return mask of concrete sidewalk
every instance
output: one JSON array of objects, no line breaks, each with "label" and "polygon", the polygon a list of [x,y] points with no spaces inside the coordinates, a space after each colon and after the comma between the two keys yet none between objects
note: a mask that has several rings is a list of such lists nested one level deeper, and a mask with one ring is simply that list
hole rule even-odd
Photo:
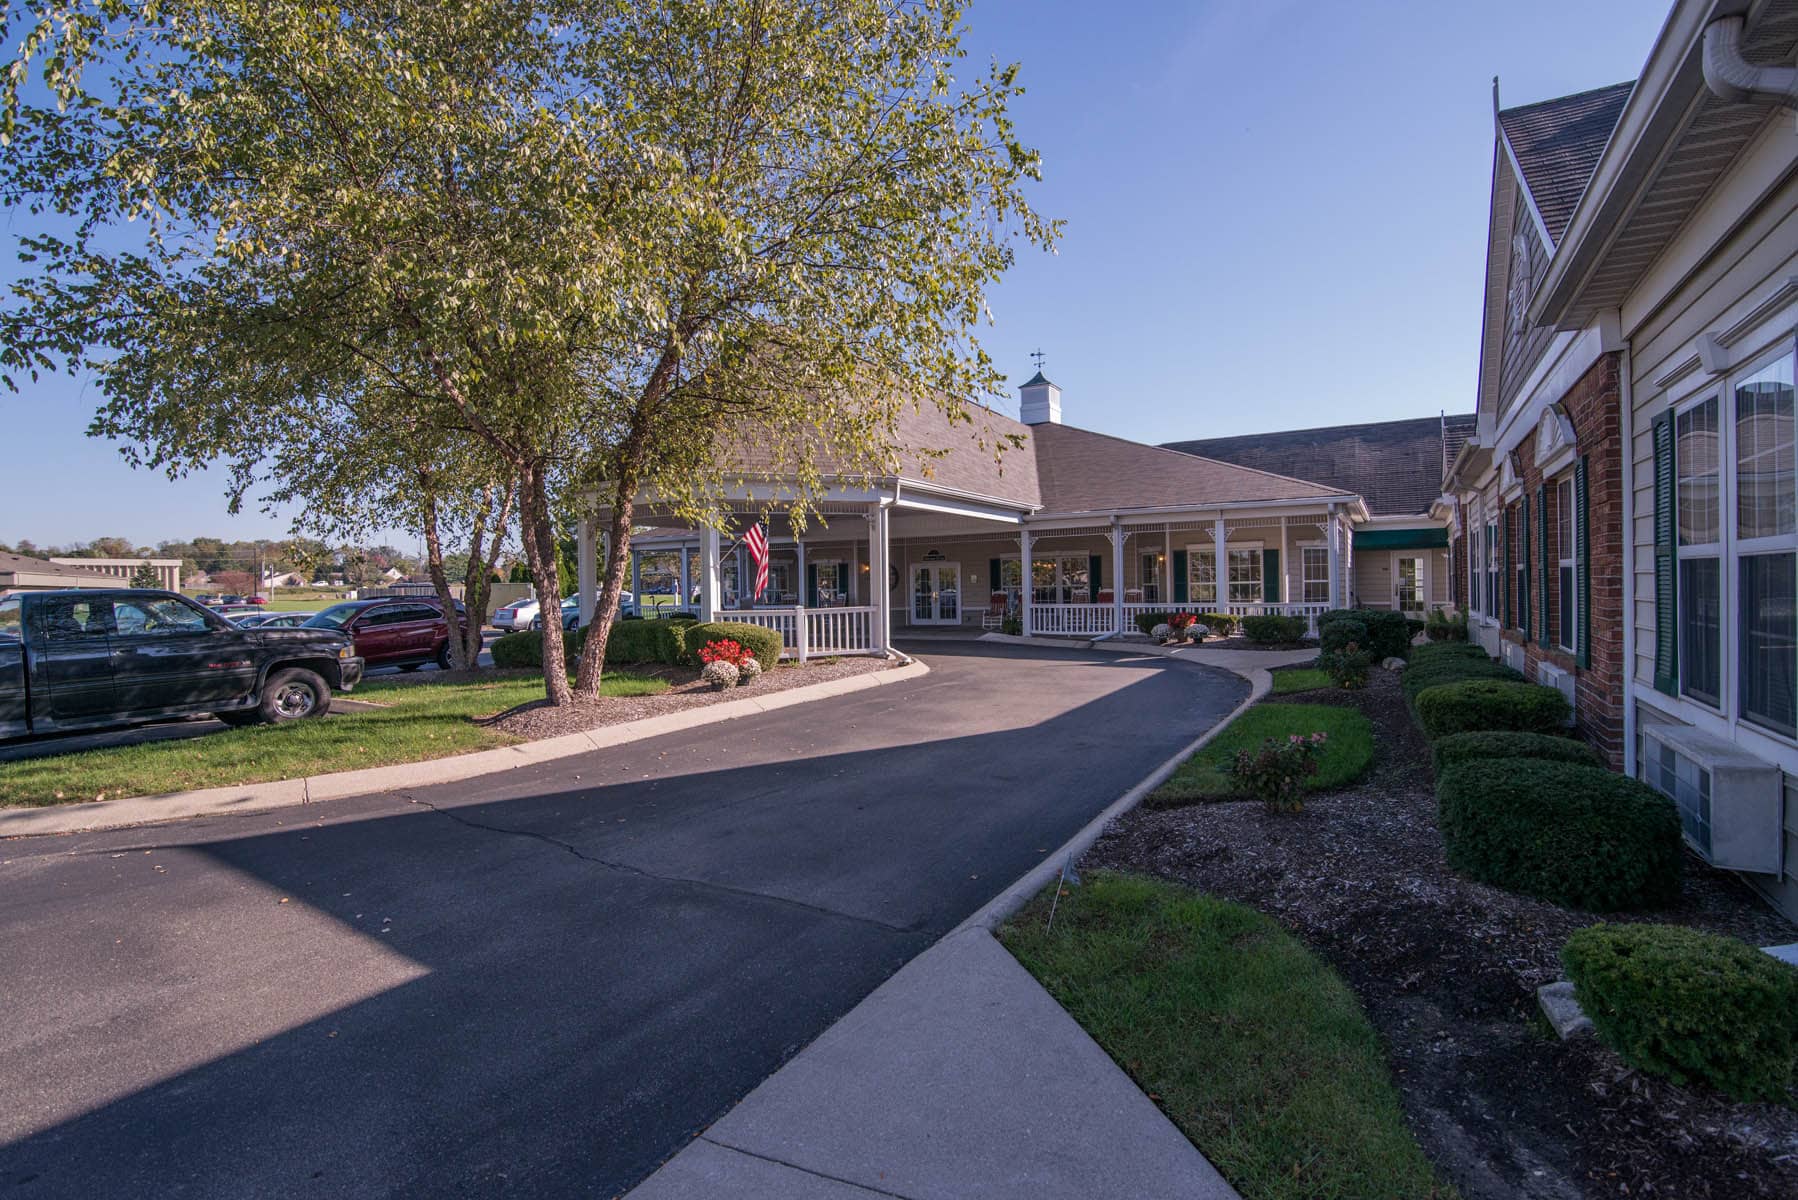
[{"label": "concrete sidewalk", "polygon": [[635,1190],[631,1200],[854,1200],[858,1198],[1071,1200],[1102,1196],[1236,1200],[1237,1194],[1127,1076],[983,927],[966,927],[921,954]]}]

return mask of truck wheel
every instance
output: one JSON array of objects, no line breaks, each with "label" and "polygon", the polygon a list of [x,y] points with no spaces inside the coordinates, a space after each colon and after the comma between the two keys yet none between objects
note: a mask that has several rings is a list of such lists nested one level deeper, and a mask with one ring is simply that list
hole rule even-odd
[{"label": "truck wheel", "polygon": [[265,723],[276,724],[322,715],[329,709],[331,693],[324,680],[314,672],[300,668],[289,668],[274,672],[266,681],[258,712]]}]

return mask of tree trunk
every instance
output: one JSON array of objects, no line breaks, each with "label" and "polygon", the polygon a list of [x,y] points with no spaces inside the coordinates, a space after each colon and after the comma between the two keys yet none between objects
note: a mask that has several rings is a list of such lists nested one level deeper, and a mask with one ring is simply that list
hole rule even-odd
[{"label": "tree trunk", "polygon": [[480,654],[485,645],[483,632],[488,601],[491,593],[491,581],[498,557],[503,550],[506,529],[511,515],[515,482],[507,478],[500,485],[498,507],[492,518],[490,544],[484,540],[488,532],[487,517],[493,510],[493,483],[483,489],[483,507],[473,530],[465,578],[465,602],[471,615],[476,617],[465,631],[464,655],[471,669],[478,668]]},{"label": "tree trunk", "polygon": [[597,698],[603,674],[606,648],[614,625],[629,563],[636,483],[635,469],[622,472],[614,487],[612,516],[605,573],[593,618],[583,649],[575,687],[577,695],[583,698]]},{"label": "tree trunk", "polygon": [[428,471],[418,471],[418,479],[423,495],[423,529],[426,551],[427,570],[449,626],[448,640],[449,666],[451,670],[464,670],[470,665],[465,654],[465,643],[459,633],[460,626],[455,619],[455,604],[444,565],[439,526],[437,500],[434,481]]},{"label": "tree trunk", "polygon": [[540,460],[525,463],[520,475],[520,510],[521,538],[537,594],[542,632],[542,662],[548,702],[556,706],[565,706],[574,699],[567,676],[560,616],[560,593],[553,522],[550,515],[544,464]]}]

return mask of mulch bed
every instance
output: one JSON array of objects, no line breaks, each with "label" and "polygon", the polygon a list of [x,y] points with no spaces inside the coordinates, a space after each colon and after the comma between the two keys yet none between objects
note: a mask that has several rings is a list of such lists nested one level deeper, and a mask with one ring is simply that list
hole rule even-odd
[{"label": "mulch bed", "polygon": [[1426,1153],[1467,1197],[1709,1197],[1798,1198],[1798,1111],[1773,1105],[1737,1103],[1703,1088],[1684,1088],[1635,1072],[1592,1038],[1558,1042],[1536,1007],[1535,988],[1561,977],[1558,953],[1569,932],[1602,919],[1671,922],[1724,933],[1760,946],[1798,941],[1798,930],[1733,877],[1689,857],[1681,902],[1659,913],[1599,918],[1468,881],[1448,871],[1439,839],[1429,748],[1411,720],[1394,674],[1377,670],[1365,691],[1322,690],[1271,698],[1269,702],[1336,703],[1360,707],[1378,730],[1374,765],[1361,783],[1309,799],[1302,814],[1275,814],[1254,802],[1229,802],[1158,811],[1137,809],[1116,821],[1085,858],[1086,866],[1141,871],[1254,906],[1282,921],[1332,964],[1355,990],[1387,1045],[1408,1118]]},{"label": "mulch bed", "polygon": [[867,656],[854,656],[781,666],[757,678],[752,684],[717,692],[699,681],[697,670],[649,664],[621,668],[635,675],[664,677],[670,681],[670,689],[658,695],[601,698],[597,702],[556,708],[541,700],[512,709],[482,723],[514,736],[533,740],[740,699],[748,699],[784,690],[889,669],[897,665],[897,661]]}]

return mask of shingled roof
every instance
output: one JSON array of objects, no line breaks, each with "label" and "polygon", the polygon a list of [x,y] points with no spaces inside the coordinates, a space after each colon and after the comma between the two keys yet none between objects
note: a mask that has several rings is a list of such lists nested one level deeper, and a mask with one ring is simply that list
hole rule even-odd
[{"label": "shingled roof", "polygon": [[1500,111],[1498,123],[1524,177],[1524,183],[1553,241],[1558,244],[1573,212],[1612,133],[1635,83],[1631,81]]},{"label": "shingled roof", "polygon": [[1447,463],[1475,428],[1475,415],[1464,414],[1166,443],[1166,449],[1264,470],[1274,468],[1330,489],[1362,495],[1372,515],[1416,515],[1425,513],[1439,495]]},{"label": "shingled roof", "polygon": [[71,586],[95,585],[119,586],[122,580],[104,576],[91,569],[57,563],[49,560],[7,552],[0,552],[0,576],[11,577],[26,575],[34,577],[68,579]]},{"label": "shingled roof", "polygon": [[1044,510],[1049,513],[1103,512],[1126,509],[1337,497],[1345,491],[1253,467],[1180,452],[1055,423],[1044,423],[1031,427]]}]

